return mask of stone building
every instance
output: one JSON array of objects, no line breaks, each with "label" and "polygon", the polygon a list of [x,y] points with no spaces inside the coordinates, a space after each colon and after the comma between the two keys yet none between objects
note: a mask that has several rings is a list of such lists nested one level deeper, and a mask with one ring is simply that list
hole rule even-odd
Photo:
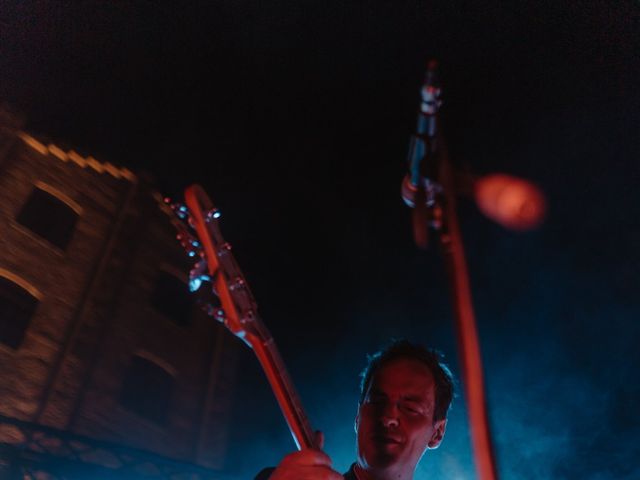
[{"label": "stone building", "polygon": [[93,478],[131,478],[213,478],[223,464],[237,341],[201,312],[191,299],[186,284],[189,263],[176,239],[165,204],[150,182],[130,171],[59,147],[25,133],[15,115],[3,110],[0,116],[0,470],[20,478],[87,478],[90,470]]}]

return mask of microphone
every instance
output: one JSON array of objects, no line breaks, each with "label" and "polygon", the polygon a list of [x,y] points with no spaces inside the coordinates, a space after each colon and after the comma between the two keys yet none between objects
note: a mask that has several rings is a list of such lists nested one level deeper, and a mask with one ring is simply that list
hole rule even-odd
[{"label": "microphone", "polygon": [[438,124],[438,113],[441,103],[441,90],[436,61],[431,59],[428,64],[424,82],[421,89],[421,100],[417,118],[416,133],[411,136],[408,158],[409,170],[401,185],[401,195],[404,202],[413,209],[412,218],[414,239],[417,246],[421,248],[426,248],[428,244],[428,231],[429,227],[439,228],[441,221],[441,214],[439,205],[436,201],[438,196],[442,193],[442,188],[436,181],[438,170],[437,128]]}]

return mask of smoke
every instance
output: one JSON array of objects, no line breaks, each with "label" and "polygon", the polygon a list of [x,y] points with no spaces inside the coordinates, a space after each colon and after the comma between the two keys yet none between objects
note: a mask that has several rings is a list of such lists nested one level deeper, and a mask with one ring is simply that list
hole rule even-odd
[{"label": "smoke", "polygon": [[[480,333],[491,423],[501,479],[555,479],[622,480],[640,478],[639,370],[640,308],[638,285],[640,232],[637,188],[629,188],[626,166],[636,163],[640,149],[624,137],[636,119],[636,110],[621,105],[613,119],[594,112],[567,112],[554,120],[545,117],[547,137],[541,138],[533,128],[530,143],[519,138],[523,156],[539,159],[551,152],[566,160],[552,169],[541,164],[538,181],[548,191],[550,208],[547,222],[538,232],[521,235],[506,232],[476,214],[465,217],[464,203],[461,207],[476,312]],[[402,243],[402,231],[408,234],[408,218],[399,218],[398,211],[381,206],[392,201],[365,194],[375,218],[358,221],[360,214],[342,211],[339,240],[323,246],[324,257],[315,251],[315,265],[333,267],[319,279],[300,278],[300,283],[315,286],[316,299],[328,299],[326,306],[315,302],[304,329],[297,329],[295,341],[275,334],[295,363],[290,368],[314,425],[326,433],[326,448],[338,471],[345,471],[355,458],[353,421],[356,409],[358,374],[365,362],[365,357],[392,337],[407,337],[445,351],[455,375],[459,373],[446,281],[436,254],[409,254],[412,245]],[[264,466],[276,464],[294,446],[268,390],[256,389],[257,375],[243,394],[250,396],[259,414],[237,416],[239,437],[230,447],[230,464],[237,478],[249,478]],[[441,448],[427,452],[417,470],[417,478],[475,479],[464,394],[456,398]],[[618,168],[604,168],[603,159],[617,158]],[[337,282],[342,292],[339,302],[331,299]],[[602,131],[610,132],[611,140],[602,143]]]},{"label": "smoke", "polygon": [[[638,417],[635,412],[639,400],[636,368],[640,363],[635,345],[640,335],[637,307],[614,304],[606,289],[601,291],[599,275],[583,275],[577,283],[570,264],[551,259],[539,266],[509,298],[494,296],[482,289],[477,302],[483,349],[490,414],[500,476],[505,479],[578,478],[601,480],[640,478]],[[430,343],[444,348],[455,372],[459,372],[449,331],[393,321],[391,313],[374,304],[361,312],[362,321],[385,327],[367,331],[356,318],[331,348],[323,346],[322,362],[318,361],[318,347],[298,356],[291,374],[298,382],[302,397],[314,425],[325,432],[325,449],[333,459],[336,471],[346,471],[355,458],[355,437],[353,426],[358,400],[357,377],[365,361],[365,354],[383,343],[386,338],[408,332],[416,338],[430,338]],[[264,466],[276,464],[285,453],[293,450],[293,443],[267,387],[256,388],[251,387],[255,424],[240,426],[245,432],[231,449],[233,478],[250,478]],[[464,480],[475,478],[464,397],[461,391],[452,409],[444,442],[439,449],[427,452],[417,470],[417,478],[448,478]],[[498,243],[503,252],[510,249]]]},{"label": "smoke", "polygon": [[[503,298],[502,310],[489,302],[481,308],[486,312],[502,311],[501,318],[493,319],[484,332],[488,395],[501,478],[524,479],[553,478],[620,479],[640,478],[637,416],[633,410],[639,401],[636,368],[640,356],[635,344],[640,336],[640,328],[635,320],[638,316],[638,307],[631,302],[624,306],[616,295],[614,282],[603,282],[609,269],[615,271],[616,265],[602,266],[600,271],[576,273],[574,263],[550,254],[546,260],[533,254],[536,268],[527,269],[527,277],[511,298]],[[496,242],[499,251],[509,251],[504,242]]]}]

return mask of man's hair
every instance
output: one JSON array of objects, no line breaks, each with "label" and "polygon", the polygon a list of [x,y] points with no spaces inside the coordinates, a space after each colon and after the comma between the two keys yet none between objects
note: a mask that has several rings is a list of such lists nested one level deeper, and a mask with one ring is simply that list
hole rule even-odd
[{"label": "man's hair", "polygon": [[415,360],[427,366],[433,376],[435,387],[434,421],[446,419],[454,394],[454,381],[451,371],[443,361],[443,355],[436,350],[423,347],[404,339],[399,340],[393,340],[390,344],[380,351],[368,356],[368,364],[361,373],[360,396],[359,404],[362,404],[373,377],[378,370],[395,360],[403,358]]}]

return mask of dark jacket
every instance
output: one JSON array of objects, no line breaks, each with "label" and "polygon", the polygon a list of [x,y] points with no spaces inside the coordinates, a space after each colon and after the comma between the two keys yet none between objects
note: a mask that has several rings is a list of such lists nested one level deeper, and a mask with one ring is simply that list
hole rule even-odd
[{"label": "dark jacket", "polygon": [[[255,480],[268,480],[271,474],[276,468],[266,468],[261,471],[255,478]],[[356,477],[354,473],[354,463],[349,470],[344,475],[345,480],[356,480]]]}]

